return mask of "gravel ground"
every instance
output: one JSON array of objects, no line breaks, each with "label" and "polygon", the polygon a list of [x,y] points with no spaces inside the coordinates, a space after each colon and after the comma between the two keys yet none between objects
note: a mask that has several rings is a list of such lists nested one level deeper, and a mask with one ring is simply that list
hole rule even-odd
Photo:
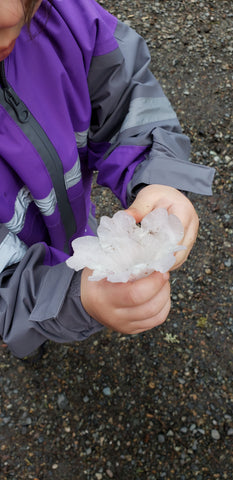
[{"label": "gravel ground", "polygon": [[[152,68],[177,112],[184,130],[192,138],[192,159],[216,167],[213,198],[191,197],[197,208],[201,222],[199,236],[190,258],[179,272],[173,273],[171,278],[173,306],[168,321],[162,326],[148,333],[132,337],[105,331],[80,344],[62,346],[48,343],[42,361],[35,365],[28,365],[12,357],[4,345],[0,346],[0,368],[1,400],[0,423],[1,480],[47,479],[64,480],[138,480],[207,480],[233,478],[233,390],[232,381],[233,367],[232,264],[232,180],[233,168],[231,135],[232,107],[232,43],[233,17],[231,1],[203,0],[178,1],[174,0],[149,1],[141,0],[121,1],[105,0],[100,2],[122,20],[126,21],[147,39],[152,57]],[[120,207],[108,191],[94,185],[93,196],[98,205],[97,213],[111,215]]]}]

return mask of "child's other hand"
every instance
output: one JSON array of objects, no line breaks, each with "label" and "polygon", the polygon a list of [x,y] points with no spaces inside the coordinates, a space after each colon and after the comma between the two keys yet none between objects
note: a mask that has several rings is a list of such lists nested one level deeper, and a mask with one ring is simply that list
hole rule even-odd
[{"label": "child's other hand", "polygon": [[185,195],[174,188],[161,185],[150,185],[143,188],[138,194],[135,200],[132,204],[126,211],[134,217],[137,223],[141,221],[149,212],[156,208],[166,208],[169,214],[173,214],[177,216],[183,224],[184,230],[184,237],[182,241],[182,245],[186,246],[186,249],[176,253],[176,262],[172,270],[177,268],[182,265],[187,258],[195,242],[198,231],[199,222],[197,214],[192,204]]},{"label": "child's other hand", "polygon": [[153,328],[163,323],[167,318],[170,308],[170,293],[169,274],[163,274],[156,272],[145,278],[125,283],[111,283],[105,280],[94,282],[87,279],[93,272],[87,268],[83,269],[81,283],[81,300],[84,308],[90,316],[97,320],[99,323],[116,331],[127,334],[136,334]]}]

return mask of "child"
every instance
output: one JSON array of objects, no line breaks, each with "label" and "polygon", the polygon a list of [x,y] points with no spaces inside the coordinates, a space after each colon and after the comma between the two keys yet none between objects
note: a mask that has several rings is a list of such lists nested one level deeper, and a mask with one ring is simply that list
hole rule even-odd
[{"label": "child", "polygon": [[0,3],[0,170],[1,174],[0,195],[0,334],[14,355],[21,358],[33,351],[48,339],[58,342],[69,342],[83,340],[106,325],[119,332],[133,334],[148,330],[164,322],[170,310],[170,295],[169,274],[154,273],[148,277],[134,282],[111,284],[105,280],[98,282],[88,282],[89,271],[75,272],[66,266],[65,259],[72,254],[70,243],[76,237],[94,233],[96,228],[90,196],[93,170],[98,171],[98,184],[109,187],[138,222],[155,207],[164,207],[179,217],[184,226],[185,233],[183,243],[188,249],[177,254],[176,268],[184,262],[196,239],[198,224],[197,215],[191,203],[181,190],[210,195],[214,170],[201,165],[194,165],[188,161],[190,148],[188,138],[182,134],[176,115],[158,83],[148,69],[149,55],[144,41],[131,29],[104,10],[93,0],[53,0],[49,6],[49,1],[9,0]]}]

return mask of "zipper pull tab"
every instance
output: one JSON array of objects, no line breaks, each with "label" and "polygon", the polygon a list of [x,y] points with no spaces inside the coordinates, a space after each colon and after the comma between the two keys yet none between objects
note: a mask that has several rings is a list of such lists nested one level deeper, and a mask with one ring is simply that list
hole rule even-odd
[{"label": "zipper pull tab", "polygon": [[22,123],[27,123],[29,119],[30,113],[25,105],[19,98],[11,87],[8,84],[8,87],[3,89],[4,95],[6,101],[14,110],[17,116],[18,120]]}]

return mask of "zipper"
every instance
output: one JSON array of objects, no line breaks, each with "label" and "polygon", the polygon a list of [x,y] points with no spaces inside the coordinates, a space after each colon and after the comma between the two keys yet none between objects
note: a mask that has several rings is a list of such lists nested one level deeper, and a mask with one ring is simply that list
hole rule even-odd
[{"label": "zipper", "polygon": [[0,61],[0,83],[2,86],[4,97],[6,102],[13,108],[20,123],[27,123],[29,119],[30,113],[26,106],[16,94],[9,84],[6,78],[5,71],[4,61]]},{"label": "zipper", "polygon": [[64,247],[64,252],[70,254],[69,243],[71,238],[76,231],[76,221],[68,197],[65,184],[62,162],[56,150],[45,132],[33,115],[16,93],[7,81],[5,73],[4,62],[0,61],[0,84],[3,88],[0,88],[0,105],[3,105],[7,112],[20,128],[27,137],[39,154],[50,176],[56,195],[58,209],[60,213],[62,223],[64,228],[66,239]]}]

